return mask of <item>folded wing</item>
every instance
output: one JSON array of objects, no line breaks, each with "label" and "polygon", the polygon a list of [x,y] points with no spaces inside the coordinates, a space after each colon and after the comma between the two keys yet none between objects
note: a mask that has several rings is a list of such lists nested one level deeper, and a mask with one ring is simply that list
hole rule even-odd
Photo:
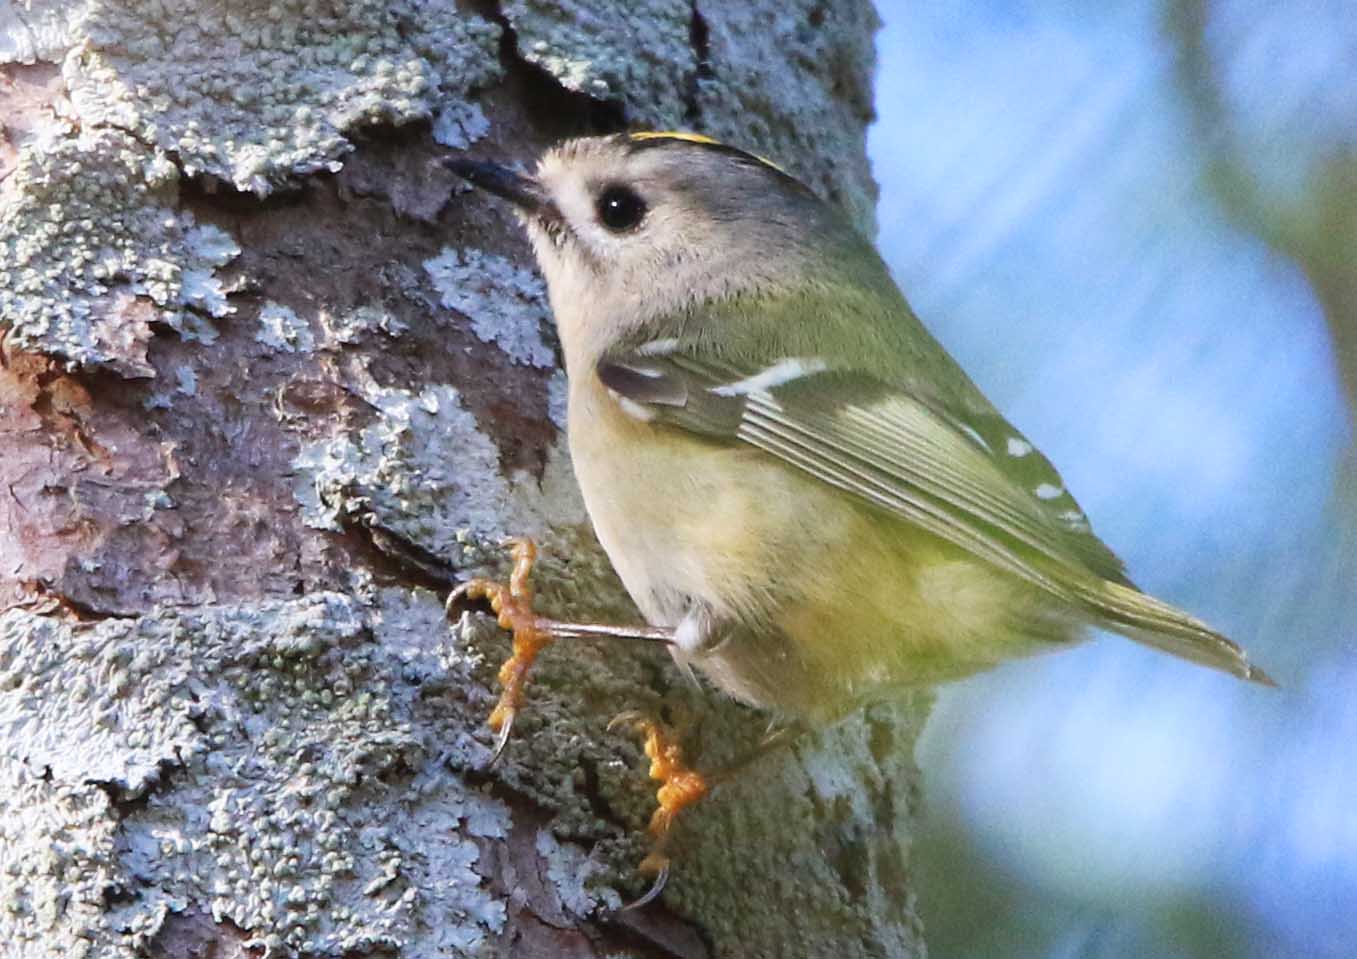
[{"label": "folded wing", "polygon": [[999,414],[947,409],[856,370],[837,368],[815,357],[785,357],[757,369],[745,369],[669,339],[604,359],[596,369],[601,381],[638,416],[715,441],[752,446],[819,480],[948,541],[1084,613],[1093,622],[1172,653],[1250,679],[1268,682],[1235,644],[1192,617],[1135,589],[1115,555],[1093,534],[1086,518],[1049,462]]}]

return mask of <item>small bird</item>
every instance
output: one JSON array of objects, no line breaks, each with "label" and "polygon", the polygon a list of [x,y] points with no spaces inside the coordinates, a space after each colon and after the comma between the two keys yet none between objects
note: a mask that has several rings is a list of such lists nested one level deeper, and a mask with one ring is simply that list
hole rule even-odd
[{"label": "small bird", "polygon": [[737,699],[816,726],[905,687],[961,678],[1018,656],[1070,647],[1088,627],[1102,628],[1245,679],[1272,684],[1233,642],[1190,615],[1137,589],[1042,453],[999,413],[915,316],[870,242],[836,209],[771,161],[700,135],[646,132],[570,140],[544,153],[531,176],[460,156],[443,161],[455,173],[514,204],[546,280],[569,379],[568,438],[574,469],[599,540],[647,622],[666,631],[674,657]]}]

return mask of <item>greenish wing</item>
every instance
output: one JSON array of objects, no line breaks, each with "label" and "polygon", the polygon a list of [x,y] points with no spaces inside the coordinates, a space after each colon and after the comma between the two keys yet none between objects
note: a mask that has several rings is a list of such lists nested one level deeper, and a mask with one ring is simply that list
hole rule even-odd
[{"label": "greenish wing", "polygon": [[1057,473],[1032,445],[997,414],[977,417],[943,410],[862,373],[831,368],[812,359],[785,359],[755,371],[674,350],[643,349],[599,364],[599,376],[612,391],[645,409],[652,418],[707,437],[754,446],[819,479],[903,518],[1068,601],[1077,602],[1068,585],[1069,578],[1095,578],[1127,583],[1120,561],[1091,532],[1084,514],[1065,490]]},{"label": "greenish wing", "polygon": [[1127,578],[1117,557],[1097,538],[1051,464],[996,412],[950,410],[864,373],[840,369],[813,358],[783,358],[758,369],[746,369],[684,349],[674,340],[660,340],[598,363],[597,375],[634,415],[717,441],[748,445],[928,531],[1086,613],[1093,621],[1167,652],[1261,683],[1272,683],[1232,642],[1192,616],[1140,592]]}]

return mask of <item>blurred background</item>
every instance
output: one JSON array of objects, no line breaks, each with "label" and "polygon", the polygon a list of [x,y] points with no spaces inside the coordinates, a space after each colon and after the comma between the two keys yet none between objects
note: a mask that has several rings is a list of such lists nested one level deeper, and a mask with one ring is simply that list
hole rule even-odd
[{"label": "blurred background", "polygon": [[992,398],[1056,463],[1100,531],[1144,588],[1182,605],[1233,635],[1283,686],[1278,692],[1249,686],[1106,636],[1068,654],[1019,663],[943,690],[919,755],[926,774],[926,818],[917,853],[930,952],[938,959],[1121,957],[1357,957],[1357,469],[1353,438],[1357,359],[1357,11],[1350,1],[1263,3],[1258,0],[926,3],[884,0],[872,159],[881,188],[879,244],[916,310]]}]

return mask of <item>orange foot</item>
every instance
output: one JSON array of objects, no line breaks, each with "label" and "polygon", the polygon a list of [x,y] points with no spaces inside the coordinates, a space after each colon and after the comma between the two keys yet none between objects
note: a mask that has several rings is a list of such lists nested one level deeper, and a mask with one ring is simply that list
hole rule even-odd
[{"label": "orange foot", "polygon": [[685,764],[681,748],[669,730],[652,720],[632,711],[618,716],[610,724],[610,729],[626,724],[645,736],[644,750],[651,763],[649,773],[650,778],[661,783],[657,793],[658,807],[653,814],[648,828],[652,841],[651,851],[637,868],[642,873],[656,876],[650,889],[638,899],[624,907],[623,911],[639,908],[654,900],[662,892],[670,874],[671,859],[666,850],[677,814],[705,797],[712,787],[708,779]]},{"label": "orange foot", "polygon": [[613,639],[669,644],[674,641],[674,630],[668,627],[628,626],[561,622],[538,616],[533,609],[534,596],[530,578],[538,548],[530,538],[519,537],[505,541],[512,548],[513,568],[508,585],[486,579],[474,579],[461,585],[447,599],[449,616],[461,599],[487,599],[497,616],[499,627],[513,631],[513,654],[503,663],[498,676],[502,689],[500,699],[488,718],[488,725],[499,734],[489,766],[495,764],[507,746],[516,716],[523,703],[528,673],[539,653],[556,639],[586,640]]},{"label": "orange foot", "polygon": [[462,598],[488,600],[500,627],[513,632],[513,653],[503,664],[498,675],[502,690],[499,700],[488,719],[488,725],[499,734],[490,765],[498,761],[508,742],[517,713],[522,705],[528,673],[541,650],[551,643],[553,638],[533,609],[534,596],[530,576],[537,554],[537,547],[531,539],[524,537],[507,540],[514,563],[508,585],[485,579],[473,579],[461,585],[449,597],[447,603],[449,610]]}]

